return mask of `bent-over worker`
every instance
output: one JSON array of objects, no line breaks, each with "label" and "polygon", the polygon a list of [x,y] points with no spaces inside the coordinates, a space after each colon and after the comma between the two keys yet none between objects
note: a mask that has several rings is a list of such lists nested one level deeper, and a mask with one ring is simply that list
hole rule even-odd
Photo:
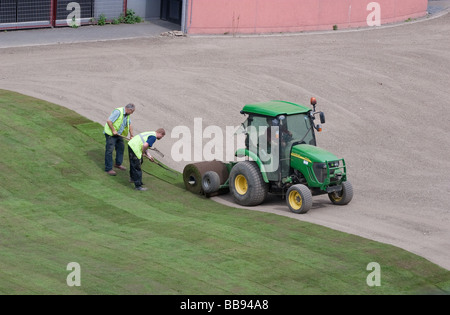
[{"label": "bent-over worker", "polygon": [[165,130],[162,128],[160,128],[155,131],[145,132],[139,134],[134,137],[128,142],[128,146],[130,166],[130,182],[134,183],[136,190],[144,191],[148,189],[142,186],[142,171],[141,167],[143,160],[144,155],[152,161],[154,160],[149,151],[149,147],[150,149],[156,141],[162,139],[165,135]]}]

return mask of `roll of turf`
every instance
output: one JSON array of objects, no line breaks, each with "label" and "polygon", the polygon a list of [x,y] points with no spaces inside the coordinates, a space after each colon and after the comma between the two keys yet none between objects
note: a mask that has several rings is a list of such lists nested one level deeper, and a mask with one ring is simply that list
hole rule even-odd
[{"label": "roll of turf", "polygon": [[225,163],[219,161],[213,160],[215,161],[210,161],[194,163],[186,165],[183,171],[183,179],[186,189],[191,192],[195,194],[203,194],[202,183],[202,178],[205,173],[209,171],[215,171],[219,176],[221,185],[227,181],[229,175],[228,170]]}]

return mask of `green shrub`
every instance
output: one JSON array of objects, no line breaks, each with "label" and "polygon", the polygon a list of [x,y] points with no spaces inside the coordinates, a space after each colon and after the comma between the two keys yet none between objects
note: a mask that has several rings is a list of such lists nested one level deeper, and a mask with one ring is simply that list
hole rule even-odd
[{"label": "green shrub", "polygon": [[97,22],[98,25],[102,26],[106,24],[106,18],[104,14],[101,14],[99,17],[98,21]]},{"label": "green shrub", "polygon": [[140,23],[142,22],[142,18],[136,15],[133,9],[127,9],[126,14],[127,15],[121,14],[119,18],[119,19],[121,23],[131,24]]}]

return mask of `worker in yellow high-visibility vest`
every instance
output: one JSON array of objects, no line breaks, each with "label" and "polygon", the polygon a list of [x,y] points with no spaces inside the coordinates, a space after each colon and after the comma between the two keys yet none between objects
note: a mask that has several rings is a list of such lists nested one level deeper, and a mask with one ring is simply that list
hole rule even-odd
[{"label": "worker in yellow high-visibility vest", "polygon": [[142,171],[141,166],[143,162],[143,156],[145,155],[152,161],[154,160],[150,153],[148,149],[151,148],[156,141],[162,139],[165,135],[165,130],[162,128],[160,128],[155,131],[144,132],[137,135],[132,139],[128,142],[128,146],[130,166],[130,182],[134,183],[136,190],[144,191],[148,188],[142,187]]},{"label": "worker in yellow high-visibility vest", "polygon": [[133,130],[131,124],[130,116],[135,110],[134,104],[130,103],[124,107],[116,108],[109,117],[104,127],[104,132],[106,141],[105,152],[105,172],[115,177],[116,173],[113,169],[113,151],[116,150],[116,158],[114,166],[122,171],[127,169],[122,165],[123,161],[124,148],[124,141],[121,136],[127,137],[128,133],[130,134],[130,138],[133,138]]}]

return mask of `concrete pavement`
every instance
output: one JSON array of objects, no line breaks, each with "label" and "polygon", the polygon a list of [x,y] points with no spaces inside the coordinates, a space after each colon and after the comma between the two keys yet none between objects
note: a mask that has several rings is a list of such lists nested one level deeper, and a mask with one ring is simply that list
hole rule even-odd
[{"label": "concrete pavement", "polygon": [[429,0],[428,3],[428,10],[429,14],[436,14],[446,10],[449,10],[450,8],[450,1],[448,0]]},{"label": "concrete pavement", "polygon": [[63,44],[96,41],[120,40],[124,39],[153,37],[158,36],[162,33],[175,30],[179,30],[180,26],[172,23],[160,20],[152,20],[137,24],[125,24],[97,26],[82,26],[77,28],[65,27],[37,29],[4,31],[0,31],[0,48],[6,48],[28,46],[42,45]]}]

